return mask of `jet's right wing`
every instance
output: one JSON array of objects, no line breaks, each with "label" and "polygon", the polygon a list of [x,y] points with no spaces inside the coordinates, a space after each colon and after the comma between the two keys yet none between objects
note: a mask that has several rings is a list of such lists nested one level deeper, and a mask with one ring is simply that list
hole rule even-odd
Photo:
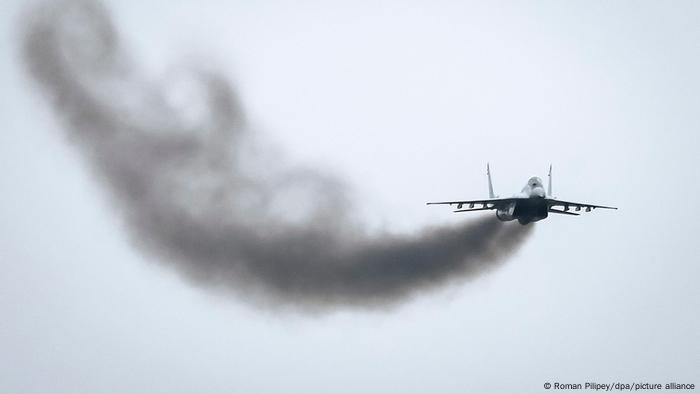
[{"label": "jet's right wing", "polygon": [[[577,212],[584,208],[586,212],[590,212],[593,209],[599,208],[604,209],[618,209],[614,207],[598,205],[584,203],[570,202],[549,198],[547,199],[550,212],[561,213],[568,213],[569,209],[573,207]],[[557,210],[553,210],[552,207],[556,207],[554,206],[562,207],[564,211]]]},{"label": "jet's right wing", "polygon": [[[449,205],[451,206],[456,205],[458,209],[453,212],[462,212],[477,211],[497,209],[519,199],[517,198],[491,198],[493,199],[473,200],[462,200],[450,201],[432,202],[428,202],[427,205]],[[462,209],[463,206],[468,206],[468,209]],[[481,207],[474,207],[479,206]]]}]

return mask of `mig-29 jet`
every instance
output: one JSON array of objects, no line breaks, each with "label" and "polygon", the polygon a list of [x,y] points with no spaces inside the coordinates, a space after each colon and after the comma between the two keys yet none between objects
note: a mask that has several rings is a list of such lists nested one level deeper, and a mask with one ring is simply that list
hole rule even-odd
[{"label": "mig-29 jet", "polygon": [[[434,202],[428,202],[427,205],[442,204],[456,205],[458,209],[453,212],[465,212],[491,210],[496,210],[496,217],[502,221],[516,220],[523,225],[547,218],[549,213],[578,216],[583,207],[587,213],[596,208],[609,209],[618,209],[613,207],[559,200],[552,196],[552,166],[549,167],[547,192],[545,192],[541,179],[537,177],[530,178],[520,193],[508,198],[499,198],[494,194],[489,166],[487,163],[487,172],[489,192],[489,199]],[[468,205],[467,209],[461,208]],[[571,212],[572,207],[576,212]]]}]

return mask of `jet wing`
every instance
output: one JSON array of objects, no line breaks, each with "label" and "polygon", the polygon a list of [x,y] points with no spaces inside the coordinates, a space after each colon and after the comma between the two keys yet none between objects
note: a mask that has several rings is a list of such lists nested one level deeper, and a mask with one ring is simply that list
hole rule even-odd
[{"label": "jet wing", "polygon": [[[583,207],[587,213],[594,209],[598,208],[605,209],[618,209],[615,207],[613,207],[598,205],[583,203],[572,202],[554,199],[548,198],[548,204],[550,213],[551,212],[561,213],[568,212],[571,207],[575,208],[575,211],[580,211]],[[563,211],[561,210],[553,210],[552,207],[563,207]]]},{"label": "jet wing", "polygon": [[[432,202],[428,202],[427,205],[449,205],[451,206],[456,205],[457,209],[455,212],[479,211],[496,209],[511,202],[518,200],[517,198],[492,198],[494,199],[472,200],[462,200],[450,201]],[[462,209],[465,205],[469,209]]]}]

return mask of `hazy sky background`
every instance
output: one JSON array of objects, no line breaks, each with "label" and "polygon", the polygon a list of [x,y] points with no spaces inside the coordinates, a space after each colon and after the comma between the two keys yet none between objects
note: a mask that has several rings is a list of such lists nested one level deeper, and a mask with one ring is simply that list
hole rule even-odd
[{"label": "hazy sky background", "polygon": [[504,196],[518,191],[530,175],[545,177],[548,164],[554,163],[554,194],[560,198],[618,206],[618,211],[597,211],[577,218],[557,216],[536,224],[534,235],[516,257],[485,277],[425,295],[388,311],[343,310],[317,317],[267,312],[186,284],[168,267],[133,250],[117,213],[23,70],[18,56],[19,24],[24,2],[6,1],[0,11],[0,86],[4,87],[0,109],[0,186],[0,392],[489,392],[543,392],[543,382],[634,381],[698,383],[700,364],[699,215],[694,199],[699,193],[698,153],[700,121],[700,5],[696,2],[505,2],[498,4],[455,2],[213,2],[188,3],[119,1],[109,4],[127,50],[156,81],[189,60],[215,65],[235,81],[252,124],[295,162],[324,168],[351,182],[359,204],[358,216],[378,227],[409,233],[426,225],[470,220],[443,207],[425,207],[426,200],[487,197],[485,162],[491,161],[496,193]]}]

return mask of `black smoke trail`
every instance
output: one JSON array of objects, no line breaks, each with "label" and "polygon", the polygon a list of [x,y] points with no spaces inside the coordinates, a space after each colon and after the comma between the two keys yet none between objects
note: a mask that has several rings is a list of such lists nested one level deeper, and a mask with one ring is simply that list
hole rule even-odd
[{"label": "black smoke trail", "polygon": [[109,191],[139,249],[154,255],[197,284],[230,290],[256,303],[319,309],[342,305],[372,307],[390,305],[421,291],[460,278],[468,278],[494,266],[522,245],[532,226],[505,225],[491,217],[452,227],[427,229],[414,235],[371,234],[353,218],[350,198],[342,182],[311,169],[280,166],[254,139],[230,82],[223,75],[200,68],[191,70],[191,82],[203,100],[186,105],[192,116],[183,115],[167,99],[163,88],[139,76],[121,45],[107,11],[100,4],[89,1],[67,1],[33,9],[24,16],[22,55],[30,76],[50,99],[67,132]]}]

